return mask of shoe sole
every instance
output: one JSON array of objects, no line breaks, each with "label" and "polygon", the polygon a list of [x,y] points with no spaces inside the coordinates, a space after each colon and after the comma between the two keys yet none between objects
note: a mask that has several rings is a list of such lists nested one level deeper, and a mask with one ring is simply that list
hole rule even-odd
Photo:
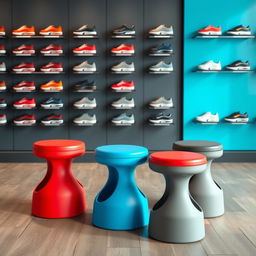
[{"label": "shoe sole", "polygon": [[169,119],[171,120],[149,120],[151,123],[156,124],[169,124],[173,123],[173,119]]},{"label": "shoe sole", "polygon": [[73,34],[76,35],[97,35],[97,32],[96,31],[92,32],[75,32],[74,30]]},{"label": "shoe sole", "polygon": [[237,71],[250,71],[250,67],[226,67],[227,69]]},{"label": "shoe sole", "polygon": [[48,121],[41,121],[42,124],[47,125],[58,125],[63,124],[64,121],[62,120],[52,120]]},{"label": "shoe sole", "polygon": [[24,50],[20,51],[13,51],[13,54],[35,54],[35,51],[33,50]]},{"label": "shoe sole", "polygon": [[21,121],[14,121],[14,124],[22,126],[24,125],[25,126],[30,125],[34,125],[36,122],[36,120],[25,120]]},{"label": "shoe sole", "polygon": [[112,71],[115,72],[133,72],[136,70],[128,68],[127,68],[113,69],[112,67]]},{"label": "shoe sole", "polygon": [[224,120],[228,122],[235,123],[247,123],[249,120],[249,118],[243,118],[231,119],[225,118]]},{"label": "shoe sole", "polygon": [[157,72],[171,72],[174,70],[172,69],[158,68],[152,68],[154,69],[150,68],[150,71]]},{"label": "shoe sole", "polygon": [[41,54],[63,54],[63,51],[61,50],[51,50],[47,51],[40,51]]},{"label": "shoe sole", "polygon": [[4,87],[6,88],[2,87],[4,88],[0,88],[0,91],[4,91],[8,88]]},{"label": "shoe sole", "polygon": [[112,104],[110,105],[114,108],[133,108],[136,106],[133,104],[122,104],[114,105],[116,104]]},{"label": "shoe sole", "polygon": [[49,104],[47,105],[41,104],[41,107],[45,109],[60,108],[64,107],[63,106],[63,104]]},{"label": "shoe sole", "polygon": [[43,72],[63,72],[63,68],[56,68],[42,69],[43,68],[39,69]]},{"label": "shoe sole", "polygon": [[84,120],[80,121],[73,121],[73,123],[78,124],[96,124],[96,121]]},{"label": "shoe sole", "polygon": [[13,90],[18,92],[21,91],[33,91],[37,88],[33,87],[28,87],[14,88],[13,86]]},{"label": "shoe sole", "polygon": [[42,88],[40,89],[43,91],[61,91],[64,89],[62,88],[58,88],[60,87],[55,88],[57,87],[50,87],[46,89]]},{"label": "shoe sole", "polygon": [[35,68],[23,68],[21,69],[13,69],[14,72],[35,72]]},{"label": "shoe sole", "polygon": [[97,107],[97,105],[89,105],[85,104],[75,105],[74,103],[74,107],[80,109],[93,109]]},{"label": "shoe sole", "polygon": [[112,119],[112,123],[115,124],[133,124],[136,122],[132,121],[113,121]]},{"label": "shoe sole", "polygon": [[7,104],[0,104],[0,108],[4,108],[7,107]]},{"label": "shoe sole", "polygon": [[173,106],[174,105],[160,104],[155,105],[153,104],[154,105],[149,104],[150,107],[155,108],[172,108]]},{"label": "shoe sole", "polygon": [[215,32],[212,31],[208,32],[198,32],[198,34],[205,35],[210,35],[208,36],[213,35],[222,35],[222,32]]},{"label": "shoe sole", "polygon": [[162,36],[160,35],[167,36],[172,36],[173,34],[173,32],[169,32],[159,31],[157,32],[149,32],[150,35],[157,35]]},{"label": "shoe sole", "polygon": [[6,119],[5,121],[1,121],[0,119],[0,124],[6,124],[7,123]]},{"label": "shoe sole", "polygon": [[35,36],[35,32],[13,32],[12,34],[16,36]]},{"label": "shoe sole", "polygon": [[251,32],[227,32],[227,34],[232,35],[237,35],[246,36],[250,36],[251,34]]},{"label": "shoe sole", "polygon": [[80,51],[73,51],[74,54],[96,54],[96,50],[82,50]]},{"label": "shoe sole", "polygon": [[0,54],[6,54],[6,50],[0,50]]},{"label": "shoe sole", "polygon": [[61,36],[64,34],[61,32],[40,32],[39,34],[43,36]]},{"label": "shoe sole", "polygon": [[117,91],[121,91],[125,90],[130,91],[134,91],[135,89],[135,87],[121,87],[117,88],[113,87],[115,88],[112,87],[113,90]]},{"label": "shoe sole", "polygon": [[133,54],[136,52],[132,50],[121,50],[119,51],[112,51],[113,54]]},{"label": "shoe sole", "polygon": [[36,107],[36,104],[30,104],[16,105],[14,103],[13,107],[17,109],[30,108],[31,108],[31,109]]},{"label": "shoe sole", "polygon": [[96,72],[96,69],[90,69],[92,70],[88,69],[84,69],[83,68],[79,69],[73,69],[73,71],[78,72]]}]

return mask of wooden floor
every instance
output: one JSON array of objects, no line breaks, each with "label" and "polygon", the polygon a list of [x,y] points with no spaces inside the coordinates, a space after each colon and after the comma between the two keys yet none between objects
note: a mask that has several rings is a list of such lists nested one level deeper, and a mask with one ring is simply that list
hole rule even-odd
[{"label": "wooden floor", "polygon": [[[134,231],[108,231],[91,226],[92,206],[93,200],[96,194],[106,181],[107,171],[105,167],[97,164],[74,164],[73,168],[76,176],[86,187],[88,207],[87,214],[71,219],[40,219],[30,215],[32,190],[40,181],[44,175],[46,166],[42,164],[31,164],[1,163],[0,168],[0,256],[89,256],[141,256],[170,256],[174,255],[179,256],[223,255],[256,256],[256,164],[246,163],[225,163],[213,165],[214,175],[224,190],[226,213],[223,217],[206,220],[206,238],[201,242],[189,244],[170,244],[158,242],[147,238],[147,228]],[[150,207],[158,200],[163,192],[164,183],[161,175],[151,172],[145,164],[138,168],[136,173],[138,184],[149,199]]]}]

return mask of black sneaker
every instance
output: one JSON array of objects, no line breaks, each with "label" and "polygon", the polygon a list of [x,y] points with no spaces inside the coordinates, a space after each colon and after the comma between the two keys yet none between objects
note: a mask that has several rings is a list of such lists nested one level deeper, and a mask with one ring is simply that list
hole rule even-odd
[{"label": "black sneaker", "polygon": [[250,71],[250,64],[247,60],[247,62],[243,62],[239,60],[237,61],[236,61],[232,63],[231,64],[226,66],[226,69],[237,71]]},{"label": "black sneaker", "polygon": [[161,113],[157,115],[150,118],[149,119],[149,123],[154,124],[169,124],[173,123],[173,121],[172,114],[167,114]]},{"label": "black sneaker", "polygon": [[96,90],[96,86],[94,81],[90,81],[86,80],[85,81],[79,82],[75,85],[74,86],[74,91],[77,92],[89,92],[94,91]]},{"label": "black sneaker", "polygon": [[240,112],[235,112],[230,115],[226,117],[225,118],[224,120],[228,122],[235,123],[248,123],[249,120],[248,113],[241,114]]},{"label": "black sneaker", "polygon": [[133,25],[127,25],[125,24],[120,27],[114,30],[113,31],[113,35],[121,36],[124,35],[130,36],[131,35],[135,35],[135,26]]},{"label": "black sneaker", "polygon": [[237,26],[227,31],[227,34],[232,35],[238,35],[236,36],[241,35],[246,36],[247,34],[247,36],[251,35],[251,31],[250,26],[245,27],[241,25]]},{"label": "black sneaker", "polygon": [[92,36],[96,36],[97,34],[97,33],[96,29],[94,25],[93,26],[87,25],[83,25],[83,26],[74,31],[73,32],[74,35],[78,36],[85,35]]}]

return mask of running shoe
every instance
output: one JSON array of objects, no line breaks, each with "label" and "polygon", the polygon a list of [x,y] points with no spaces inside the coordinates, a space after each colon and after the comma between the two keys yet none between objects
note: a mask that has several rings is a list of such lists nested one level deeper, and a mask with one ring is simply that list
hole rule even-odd
[{"label": "running shoe", "polygon": [[3,91],[5,91],[7,89],[6,82],[4,81],[0,81],[0,92]]},{"label": "running shoe", "polygon": [[0,36],[5,36],[6,35],[5,31],[5,27],[4,26],[0,26]]},{"label": "running shoe", "polygon": [[241,25],[237,26],[227,31],[227,34],[232,35],[244,35],[242,36],[247,35],[247,36],[251,35],[251,31],[250,26],[245,27]]},{"label": "running shoe", "polygon": [[33,81],[21,81],[20,83],[13,85],[13,90],[17,92],[28,91],[35,91],[36,87],[35,86],[35,82]]},{"label": "running shoe", "polygon": [[93,26],[91,26],[87,24],[88,25],[84,25],[77,29],[78,30],[73,31],[73,34],[79,36],[83,35],[96,36],[97,34],[96,28],[93,24]]},{"label": "running shoe", "polygon": [[50,115],[49,115],[45,117],[42,119],[41,120],[41,124],[46,125],[44,126],[56,125],[60,125],[64,123],[64,122],[63,118],[61,114],[59,115],[52,114]]},{"label": "running shoe", "polygon": [[28,126],[36,124],[36,119],[35,115],[23,115],[19,117],[16,117],[13,121],[14,124],[20,126]]},{"label": "running shoe", "polygon": [[26,25],[25,25],[21,26],[21,27],[17,29],[12,31],[12,34],[16,36],[34,36],[35,34],[35,30],[34,26],[29,27]]},{"label": "running shoe", "polygon": [[78,72],[96,72],[96,65],[94,61],[91,65],[88,61],[85,61],[80,64],[73,67],[73,71]]},{"label": "running shoe", "polygon": [[135,71],[135,67],[133,62],[131,63],[130,64],[124,61],[112,67],[111,70],[114,72],[133,72]]},{"label": "running shoe", "polygon": [[94,91],[96,90],[96,86],[94,81],[90,81],[86,80],[85,81],[79,82],[78,83],[74,85],[73,90],[76,92],[85,92]]},{"label": "running shoe", "polygon": [[62,28],[61,26],[56,27],[53,25],[51,25],[49,26],[44,29],[40,30],[39,34],[41,35],[48,36],[46,35],[51,36],[49,35],[56,36],[61,36],[63,35]]},{"label": "running shoe", "polygon": [[134,91],[135,89],[135,85],[133,81],[128,82],[124,80],[123,80],[118,83],[111,85],[111,89],[117,91],[124,91],[122,90],[129,91]]},{"label": "running shoe", "polygon": [[63,68],[62,63],[55,63],[51,62],[45,65],[40,68],[40,71],[45,72],[63,72]]},{"label": "running shoe", "polygon": [[173,53],[173,49],[171,45],[169,44],[162,44],[162,45],[155,47],[151,48],[150,51],[151,54],[169,54]]},{"label": "running shoe", "polygon": [[6,108],[7,106],[7,104],[5,98],[0,98],[0,108]]},{"label": "running shoe", "polygon": [[75,102],[74,102],[73,106],[76,108],[81,109],[92,109],[96,108],[97,104],[96,105],[96,100],[95,98],[91,99],[87,97],[85,97],[81,99]]},{"label": "running shoe", "polygon": [[112,102],[111,106],[114,108],[120,108],[127,109],[134,108],[135,106],[134,100],[133,98],[129,98],[124,97],[120,98],[120,99],[113,102]]},{"label": "running shoe", "polygon": [[63,89],[63,85],[62,81],[59,81],[57,82],[53,80],[52,80],[47,83],[40,86],[40,88],[41,90],[46,92],[51,91],[62,91]]},{"label": "running shoe", "polygon": [[250,71],[250,63],[248,61],[244,62],[240,61],[242,60],[237,60],[239,61],[236,61],[232,63],[231,64],[226,66],[226,69],[237,71]]},{"label": "running shoe", "polygon": [[172,124],[173,122],[172,114],[168,114],[160,113],[160,114],[150,117],[148,120],[150,124],[158,125],[161,124],[165,125]]},{"label": "running shoe", "polygon": [[161,61],[156,64],[149,67],[149,70],[153,72],[172,72],[173,70],[173,64],[171,63],[166,63],[163,61]]},{"label": "running shoe", "polygon": [[78,47],[73,49],[73,53],[78,54],[96,54],[96,45],[91,45],[91,46],[87,44],[84,44]]},{"label": "running shoe", "polygon": [[22,63],[18,65],[13,67],[12,70],[15,72],[34,72],[35,70],[35,66],[33,62],[32,63],[28,63],[22,62]]},{"label": "running shoe", "polygon": [[199,30],[198,33],[198,34],[205,35],[222,35],[222,31],[220,25],[219,27],[215,27],[211,25],[208,26],[204,28]]},{"label": "running shoe", "polygon": [[6,50],[4,45],[0,45],[0,54],[2,55],[6,54]]},{"label": "running shoe", "polygon": [[128,45],[122,44],[116,47],[111,49],[111,52],[114,54],[134,54],[135,52],[134,45]]},{"label": "running shoe", "polygon": [[62,99],[56,98],[52,98],[52,97],[48,99],[41,103],[40,106],[45,109],[57,109],[62,108],[64,104],[63,103]]},{"label": "running shoe", "polygon": [[51,44],[46,47],[41,49],[40,52],[42,54],[63,54],[63,49],[61,45],[57,45]]},{"label": "running shoe", "polygon": [[0,72],[6,72],[6,67],[5,62],[1,62],[0,65]]},{"label": "running shoe", "polygon": [[130,114],[124,113],[120,115],[115,117],[111,120],[112,123],[116,125],[131,125],[135,123],[134,115],[132,114]]},{"label": "running shoe", "polygon": [[159,108],[164,109],[172,108],[173,106],[173,102],[172,98],[158,97],[160,98],[158,98],[154,100],[149,103],[149,107],[159,109]]},{"label": "running shoe", "polygon": [[91,115],[87,113],[83,114],[80,116],[74,119],[73,122],[74,123],[78,125],[93,125],[97,123],[96,115],[94,114],[95,115]]},{"label": "running shoe", "polygon": [[163,25],[160,25],[150,30],[149,29],[149,33],[150,35],[165,36],[170,36],[174,34],[173,29],[173,27],[172,26],[168,26],[161,24]]},{"label": "running shoe", "polygon": [[12,53],[15,54],[35,54],[35,50],[34,45],[28,45],[22,44],[22,45],[12,50]]},{"label": "running shoe", "polygon": [[214,114],[211,113],[211,112],[207,112],[202,115],[197,117],[196,116],[196,121],[202,123],[218,123],[219,121],[219,115],[218,113]]},{"label": "running shoe", "polygon": [[220,60],[219,62],[215,62],[211,60],[209,61],[208,61],[202,64],[197,67],[199,69],[197,70],[210,71],[220,71],[222,69]]},{"label": "running shoe", "polygon": [[3,125],[7,123],[7,119],[5,114],[1,114],[0,117],[0,125]]},{"label": "running shoe", "polygon": [[31,99],[23,98],[21,100],[14,102],[13,107],[17,109],[31,109],[36,107],[36,103],[34,98]]},{"label": "running shoe", "polygon": [[114,30],[113,29],[113,33],[112,31],[113,35],[120,36],[128,36],[135,35],[136,31],[135,33],[135,26],[133,25],[129,25],[126,24],[122,25],[118,28]]},{"label": "running shoe", "polygon": [[224,120],[231,123],[248,123],[249,120],[248,113],[241,114],[240,112],[235,112],[230,115],[226,117],[225,118]]}]

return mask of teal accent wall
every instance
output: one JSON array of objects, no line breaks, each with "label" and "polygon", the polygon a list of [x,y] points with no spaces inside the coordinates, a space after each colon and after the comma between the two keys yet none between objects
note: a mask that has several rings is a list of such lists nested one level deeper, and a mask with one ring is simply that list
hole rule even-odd
[{"label": "teal accent wall", "polygon": [[[210,24],[216,26],[221,25],[223,32],[237,25],[250,25],[252,29],[253,34],[256,34],[256,0],[217,0],[213,1],[191,0],[185,0],[185,10],[184,17],[185,21],[184,38],[184,139],[200,139],[217,141],[223,143],[225,150],[256,150],[256,73],[236,74],[224,73],[208,74],[191,72],[196,66],[208,60],[221,61],[223,66],[239,59],[243,61],[249,60],[253,69],[256,70],[256,39],[193,39],[196,31]],[[253,123],[245,125],[234,125],[223,123],[216,125],[204,125],[193,122],[195,117],[208,111],[218,112],[222,121],[224,117],[236,111],[248,112],[250,119]]]}]

